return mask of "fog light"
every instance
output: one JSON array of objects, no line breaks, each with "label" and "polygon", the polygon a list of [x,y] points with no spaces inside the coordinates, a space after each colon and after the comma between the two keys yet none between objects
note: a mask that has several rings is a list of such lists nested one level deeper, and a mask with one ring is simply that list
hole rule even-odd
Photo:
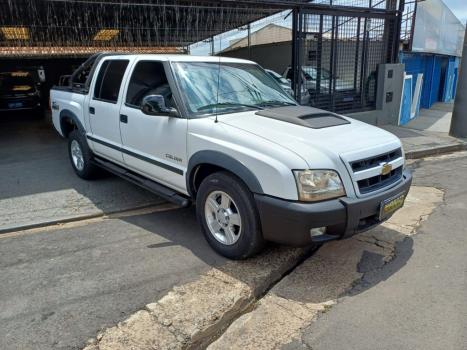
[{"label": "fog light", "polygon": [[326,227],[319,227],[321,228],[316,228],[310,229],[310,236],[313,237],[320,236],[326,233]]}]

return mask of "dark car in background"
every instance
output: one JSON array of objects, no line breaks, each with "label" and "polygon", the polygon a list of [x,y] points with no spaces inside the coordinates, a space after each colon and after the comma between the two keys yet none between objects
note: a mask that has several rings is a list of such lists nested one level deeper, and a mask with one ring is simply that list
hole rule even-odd
[{"label": "dark car in background", "polygon": [[41,101],[40,83],[35,80],[30,72],[20,71],[16,71],[12,72],[0,72],[0,112],[8,111],[31,110],[39,114],[42,110]]}]

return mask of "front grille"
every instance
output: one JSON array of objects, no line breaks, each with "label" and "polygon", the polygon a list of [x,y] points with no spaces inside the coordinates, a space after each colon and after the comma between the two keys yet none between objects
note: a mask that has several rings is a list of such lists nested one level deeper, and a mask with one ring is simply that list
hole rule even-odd
[{"label": "front grille", "polygon": [[402,166],[392,170],[389,174],[383,175],[379,175],[358,181],[358,185],[360,193],[363,194],[369,193],[377,190],[391,185],[397,182],[402,176]]},{"label": "front grille", "polygon": [[[396,149],[376,156],[358,160],[349,163],[354,173],[357,177],[356,181],[360,194],[366,194],[392,185],[399,181],[402,177],[403,167],[400,158],[402,158],[402,151],[401,147]],[[381,169],[381,164],[391,163],[397,166],[390,173],[383,175],[380,173]],[[367,178],[362,179],[361,172],[368,170],[369,173]]]},{"label": "front grille", "polygon": [[357,172],[373,168],[378,166],[382,163],[388,163],[403,156],[401,148],[397,149],[392,151],[384,154],[356,161],[350,163],[352,168],[353,172]]}]

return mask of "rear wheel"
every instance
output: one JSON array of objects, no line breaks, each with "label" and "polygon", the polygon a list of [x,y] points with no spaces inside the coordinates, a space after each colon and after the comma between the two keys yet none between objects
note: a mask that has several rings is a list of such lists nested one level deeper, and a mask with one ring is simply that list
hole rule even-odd
[{"label": "rear wheel", "polygon": [[84,179],[90,179],[95,178],[98,172],[98,168],[92,162],[92,153],[85,139],[83,134],[77,130],[73,130],[69,135],[68,146],[69,155],[72,166],[76,174],[80,177]]},{"label": "rear wheel", "polygon": [[259,252],[264,246],[264,240],[262,236],[260,221],[252,195],[248,189],[241,181],[231,174],[224,172],[219,172],[208,176],[201,184],[197,196],[197,216],[205,236],[210,245],[220,254],[232,259],[244,259],[252,256]]}]

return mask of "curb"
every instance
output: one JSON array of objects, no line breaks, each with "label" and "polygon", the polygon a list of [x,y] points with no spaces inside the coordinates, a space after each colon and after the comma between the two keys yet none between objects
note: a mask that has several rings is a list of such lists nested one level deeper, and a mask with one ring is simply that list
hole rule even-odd
[{"label": "curb", "polygon": [[445,154],[467,150],[467,143],[460,143],[456,144],[446,145],[434,147],[424,148],[417,150],[411,151],[407,151],[405,155],[407,159],[418,159],[430,156]]},{"label": "curb", "polygon": [[0,235],[6,234],[14,232],[22,231],[53,226],[87,220],[106,217],[123,213],[134,211],[147,209],[152,208],[157,208],[168,203],[165,202],[157,204],[150,204],[121,210],[117,210],[106,212],[102,212],[89,214],[85,214],[74,216],[65,217],[58,219],[42,221],[34,223],[21,225],[17,226],[12,226],[0,229]]},{"label": "curb", "polygon": [[261,254],[248,260],[238,261],[229,261],[224,265],[211,269],[196,280],[180,286],[175,286],[162,298],[146,306],[115,326],[108,328],[97,334],[97,337],[89,340],[84,350],[96,350],[159,349],[184,350],[204,349],[215,340],[240,316],[250,311],[257,301],[261,299],[271,288],[310,256],[316,247],[297,248],[277,247],[270,247]]}]

